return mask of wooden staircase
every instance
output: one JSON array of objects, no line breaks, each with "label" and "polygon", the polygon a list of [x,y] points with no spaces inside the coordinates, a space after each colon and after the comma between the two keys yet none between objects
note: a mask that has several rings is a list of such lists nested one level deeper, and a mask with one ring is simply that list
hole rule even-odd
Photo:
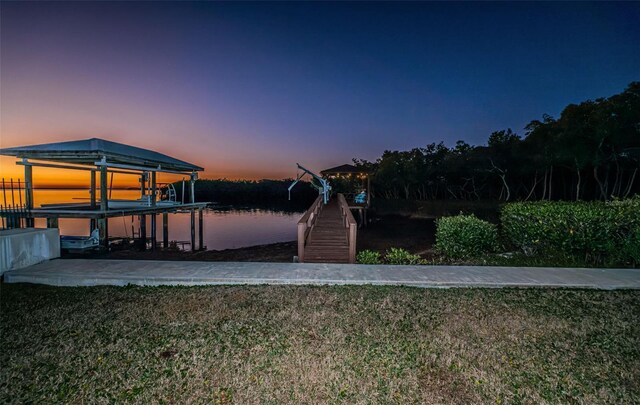
[{"label": "wooden staircase", "polygon": [[355,263],[355,249],[357,224],[351,213],[343,196],[339,194],[330,200],[328,204],[323,205],[321,200],[317,200],[298,223],[298,249],[300,262],[321,263]]}]

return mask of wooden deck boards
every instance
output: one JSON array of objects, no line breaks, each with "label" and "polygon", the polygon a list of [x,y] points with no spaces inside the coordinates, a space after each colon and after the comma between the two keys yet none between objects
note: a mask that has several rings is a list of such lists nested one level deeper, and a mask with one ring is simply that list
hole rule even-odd
[{"label": "wooden deck boards", "polygon": [[305,262],[314,263],[349,263],[349,250],[347,229],[344,224],[339,205],[336,199],[332,199],[328,204],[323,207],[319,214],[314,227],[310,232],[304,252]]}]

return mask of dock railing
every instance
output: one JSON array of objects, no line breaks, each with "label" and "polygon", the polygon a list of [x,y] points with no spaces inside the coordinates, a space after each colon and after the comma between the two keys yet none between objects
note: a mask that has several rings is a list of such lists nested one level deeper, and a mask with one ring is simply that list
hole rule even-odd
[{"label": "dock railing", "polygon": [[344,225],[347,229],[348,244],[349,250],[349,263],[355,263],[356,259],[356,251],[357,229],[357,223],[355,219],[343,194],[337,194],[337,198],[339,204]]},{"label": "dock railing", "polygon": [[298,262],[304,262],[304,253],[306,241],[310,231],[315,225],[319,213],[323,206],[323,199],[320,194],[309,209],[305,213],[302,218],[298,221],[297,228],[298,252]]},{"label": "dock railing", "polygon": [[31,211],[26,203],[27,197],[25,187],[25,183],[18,178],[15,183],[12,177],[8,182],[2,177],[0,191],[2,194],[0,201],[0,229],[11,229],[33,227],[31,223],[32,219]]},{"label": "dock railing", "polygon": [[29,227],[28,221],[31,217],[30,210],[24,205],[20,205],[8,206],[0,205],[0,230],[7,229],[12,229],[25,228]]}]

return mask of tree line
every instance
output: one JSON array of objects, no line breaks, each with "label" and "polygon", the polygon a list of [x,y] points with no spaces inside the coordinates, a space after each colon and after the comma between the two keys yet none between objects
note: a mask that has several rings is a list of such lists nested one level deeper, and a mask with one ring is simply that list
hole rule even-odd
[{"label": "tree line", "polygon": [[[302,211],[307,209],[313,202],[318,195],[318,191],[311,186],[309,182],[301,181],[291,190],[291,200],[288,199],[288,188],[293,180],[289,179],[281,180],[257,180],[259,181],[216,179],[217,180],[201,179],[196,181],[194,189],[196,201],[206,201],[214,203],[220,206],[236,206],[274,209],[286,211]],[[182,182],[173,183],[179,196],[182,192]],[[189,192],[187,188],[185,195]]]},{"label": "tree line", "polygon": [[493,132],[489,137],[486,145],[474,146],[459,140],[453,148],[440,143],[434,143],[407,151],[386,151],[374,162],[354,158],[354,163],[372,173],[372,193],[377,197],[392,199],[415,199],[419,200],[460,199],[465,200],[494,199],[503,201],[522,200],[604,200],[630,197],[640,192],[640,82],[632,82],[622,93],[609,97],[568,105],[557,119],[545,114],[541,120],[533,120],[525,128],[524,137],[509,129]]}]

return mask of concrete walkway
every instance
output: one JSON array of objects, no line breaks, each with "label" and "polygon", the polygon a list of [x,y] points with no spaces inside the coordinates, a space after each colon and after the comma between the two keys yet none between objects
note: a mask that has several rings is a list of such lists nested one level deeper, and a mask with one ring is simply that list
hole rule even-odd
[{"label": "concrete walkway", "polygon": [[33,283],[63,286],[125,285],[130,284],[150,286],[169,285],[191,286],[196,285],[244,284],[349,285],[397,285],[423,287],[559,287],[608,289],[640,289],[640,269],[601,269],[465,266],[402,266],[380,265],[323,264],[211,262],[119,260],[89,260],[83,259],[67,260],[57,259],[19,270],[6,272],[4,276],[6,283]]}]

